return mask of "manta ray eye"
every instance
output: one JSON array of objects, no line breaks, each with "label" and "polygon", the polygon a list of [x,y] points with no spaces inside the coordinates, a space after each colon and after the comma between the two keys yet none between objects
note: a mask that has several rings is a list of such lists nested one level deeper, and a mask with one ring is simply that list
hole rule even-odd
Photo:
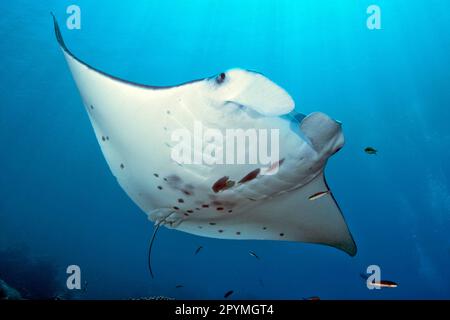
[{"label": "manta ray eye", "polygon": [[216,83],[220,84],[224,82],[226,76],[225,73],[220,73],[216,78]]}]

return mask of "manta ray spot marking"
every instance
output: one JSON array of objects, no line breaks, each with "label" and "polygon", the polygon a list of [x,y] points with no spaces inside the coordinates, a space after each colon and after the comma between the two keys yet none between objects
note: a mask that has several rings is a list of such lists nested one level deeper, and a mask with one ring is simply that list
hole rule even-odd
[{"label": "manta ray spot marking", "polygon": [[181,190],[184,194],[188,196],[192,195],[193,194],[189,191],[184,189],[185,190]]}]

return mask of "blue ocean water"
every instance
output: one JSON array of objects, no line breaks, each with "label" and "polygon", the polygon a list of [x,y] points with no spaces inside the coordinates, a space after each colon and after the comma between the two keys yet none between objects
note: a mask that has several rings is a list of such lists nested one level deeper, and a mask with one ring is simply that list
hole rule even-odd
[{"label": "blue ocean water", "polygon": [[[297,299],[317,295],[324,299],[450,299],[450,169],[450,133],[448,122],[450,115],[450,28],[447,21],[450,4],[447,0],[341,0],[264,1],[260,0],[196,1],[33,1],[18,0],[13,2],[0,2],[0,147],[0,193],[0,278],[40,297],[64,291],[67,265],[80,265],[88,289],[67,296],[86,299],[126,298],[161,295],[182,299],[222,298],[226,291],[233,290],[235,299]],[[170,85],[208,76],[235,67],[260,71],[287,90],[296,101],[296,110],[303,113],[322,111],[343,122],[346,145],[327,165],[327,179],[342,210],[358,246],[358,254],[352,258],[333,248],[309,244],[263,241],[230,241],[205,238],[161,228],[153,254],[155,279],[150,279],[147,267],[147,249],[153,226],[122,190],[110,172],[98,146],[78,92],[55,39],[50,12],[54,12],[63,27],[67,18],[66,8],[73,3],[81,7],[81,30],[62,29],[67,44],[73,52],[93,66],[130,81],[158,85]],[[360,275],[371,264],[380,265],[382,277],[399,283],[396,289],[368,290]],[[378,4],[382,11],[382,30],[368,30],[366,8],[372,4]],[[380,152],[375,156],[364,153],[365,146],[373,146]],[[258,252],[260,261],[249,255],[249,250]],[[193,254],[199,245],[205,248],[197,255]],[[48,292],[37,292],[46,284]]]}]

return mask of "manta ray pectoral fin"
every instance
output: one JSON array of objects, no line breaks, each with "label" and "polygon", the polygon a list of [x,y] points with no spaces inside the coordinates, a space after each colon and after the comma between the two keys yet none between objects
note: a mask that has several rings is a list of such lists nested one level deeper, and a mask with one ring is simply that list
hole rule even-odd
[{"label": "manta ray pectoral fin", "polygon": [[[316,177],[303,187],[284,193],[269,199],[261,200],[260,205],[252,209],[246,209],[241,212],[235,212],[220,219],[216,219],[213,225],[204,225],[201,229],[194,223],[186,221],[179,226],[179,230],[188,232],[203,236],[226,239],[269,240],[276,240],[293,241],[322,244],[340,249],[352,256],[356,254],[357,248],[343,216],[332,194],[329,190],[322,172]],[[310,200],[311,196],[322,192],[323,196],[315,197]]]},{"label": "manta ray pectoral fin", "polygon": [[[273,227],[276,227],[286,240],[323,244],[335,247],[346,252],[352,257],[356,254],[357,248],[349,229],[338,205],[326,182],[323,172],[307,184],[307,185],[277,197],[272,200],[265,206],[263,214],[268,221],[272,221]],[[315,200],[310,200],[311,196],[322,192],[325,194]],[[275,234],[275,238],[280,238],[280,234]]]},{"label": "manta ray pectoral fin", "polygon": [[223,86],[220,93],[225,101],[229,101],[250,108],[263,115],[268,116],[279,116],[288,113],[294,109],[295,103],[289,94],[282,88],[260,73],[238,69],[232,69],[227,72],[227,81]]},{"label": "manta ray pectoral fin", "polygon": [[340,149],[344,143],[344,138],[342,131],[341,123],[334,120],[325,114],[320,112],[314,112],[305,117],[300,124],[300,129],[302,132],[308,139],[313,148],[318,152],[330,150],[332,153]]},{"label": "manta ray pectoral fin", "polygon": [[[254,219],[258,219],[256,215],[260,215],[261,223],[265,223],[267,228],[274,228],[278,231],[270,237],[276,240],[288,240],[328,245],[344,251],[353,257],[356,254],[357,248],[349,229],[338,205],[326,182],[323,172],[307,184],[300,188],[284,194],[272,199],[263,207],[261,211],[255,214]],[[327,192],[322,196],[314,200],[310,200],[310,196],[321,192]]]},{"label": "manta ray pectoral fin", "polygon": [[[143,84],[125,80],[100,70],[88,64],[73,54],[65,44],[62,34],[55,16],[52,12],[51,14],[53,18],[55,34],[57,40],[60,47],[63,51],[73,75],[78,85],[81,80],[82,76],[87,75],[91,78],[95,78],[96,81],[111,81],[124,87],[132,87],[142,89],[149,91],[164,89],[170,89],[180,87],[187,84],[198,82],[205,79],[199,79],[188,81],[187,82],[171,86],[156,86]],[[79,88],[81,92],[82,88]]]}]

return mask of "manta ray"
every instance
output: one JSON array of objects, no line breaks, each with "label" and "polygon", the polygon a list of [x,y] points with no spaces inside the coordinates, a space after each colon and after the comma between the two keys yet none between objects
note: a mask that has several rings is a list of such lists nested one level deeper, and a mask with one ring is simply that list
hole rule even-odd
[{"label": "manta ray", "polygon": [[[339,207],[325,180],[324,169],[329,158],[343,147],[344,141],[341,123],[320,112],[315,112],[306,116],[296,113],[294,101],[285,90],[260,73],[241,69],[232,69],[214,76],[177,85],[163,87],[144,85],[121,79],[92,67],[74,55],[65,44],[54,16],[56,37],[75,81],[102,152],[111,171],[121,187],[155,225],[151,245],[158,229],[162,226],[200,236],[224,239],[293,241],[328,245],[339,249],[354,257],[357,247]],[[259,163],[237,164],[185,164],[174,161],[171,155],[174,143],[171,134],[178,129],[193,131],[195,121],[220,130],[231,128],[252,129],[278,129],[280,142],[279,159],[264,169]],[[192,153],[201,155],[206,150],[193,146]]]}]

